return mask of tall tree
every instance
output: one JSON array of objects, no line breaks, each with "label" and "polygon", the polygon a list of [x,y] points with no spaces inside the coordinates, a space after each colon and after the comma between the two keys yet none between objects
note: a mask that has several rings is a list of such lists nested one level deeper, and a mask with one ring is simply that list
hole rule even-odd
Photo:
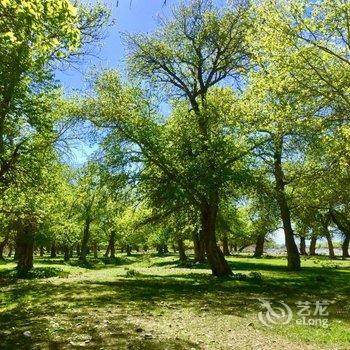
[{"label": "tall tree", "polygon": [[[225,180],[217,174],[228,172],[238,155],[230,156],[219,164],[218,147],[223,143],[223,130],[218,128],[217,118],[214,114],[215,107],[208,103],[208,95],[215,86],[227,79],[238,79],[247,67],[248,59],[248,52],[245,39],[249,8],[243,3],[237,3],[233,6],[224,10],[217,9],[208,1],[192,0],[188,6],[180,5],[173,13],[173,18],[163,24],[153,35],[128,35],[127,39],[131,52],[129,57],[130,69],[133,75],[164,88],[170,96],[179,95],[185,103],[182,113],[186,116],[176,128],[188,125],[194,128],[190,139],[186,129],[182,135],[183,142],[187,142],[187,160],[193,164],[197,162],[196,173],[197,189],[194,194],[192,181],[187,182],[178,168],[174,173],[167,164],[160,164],[159,159],[157,165],[171,180],[177,182],[201,212],[201,230],[208,260],[214,275],[220,276],[229,275],[231,271],[221,251],[217,245],[215,229],[222,186]],[[174,160],[170,164],[174,167]]]}]

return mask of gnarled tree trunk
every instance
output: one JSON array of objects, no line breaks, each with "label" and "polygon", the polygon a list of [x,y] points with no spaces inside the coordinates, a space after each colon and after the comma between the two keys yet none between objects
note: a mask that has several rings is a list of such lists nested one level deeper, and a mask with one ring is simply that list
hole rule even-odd
[{"label": "gnarled tree trunk", "polygon": [[216,235],[215,228],[216,230],[216,225],[218,206],[218,194],[216,193],[211,196],[210,203],[206,202],[206,201],[202,203],[201,210],[201,225],[205,246],[206,253],[209,265],[210,265],[213,275],[218,277],[231,275],[232,271],[225,258],[222,252],[217,244]]},{"label": "gnarled tree trunk", "polygon": [[9,234],[7,234],[2,242],[0,242],[0,260],[4,260],[4,255],[3,257],[4,250],[9,240]]},{"label": "gnarled tree trunk", "polygon": [[309,254],[312,256],[315,256],[316,254],[316,250],[317,236],[313,234],[311,237],[310,242]]},{"label": "gnarled tree trunk", "polygon": [[177,241],[177,247],[179,251],[179,258],[181,262],[183,262],[187,261],[187,255],[186,255],[184,242],[180,237]]},{"label": "gnarled tree trunk", "polygon": [[285,184],[284,173],[282,167],[282,155],[283,139],[279,138],[276,142],[275,147],[276,147],[274,155],[274,171],[276,190],[277,198],[277,202],[279,207],[281,218],[283,223],[283,227],[285,235],[285,243],[287,251],[288,270],[293,271],[297,271],[301,269],[300,257],[298,249],[294,238],[294,234],[291,223],[291,219],[290,210],[287,201],[285,193]]},{"label": "gnarled tree trunk", "polygon": [[56,258],[57,256],[57,249],[56,244],[54,241],[51,246],[50,255],[51,258]]},{"label": "gnarled tree trunk", "polygon": [[97,259],[98,257],[98,251],[97,242],[94,242],[93,245],[93,249],[94,259]]},{"label": "gnarled tree trunk", "polygon": [[192,235],[193,242],[194,248],[194,261],[200,263],[204,263],[205,261],[205,251],[204,240],[202,236],[202,231],[198,232],[199,231],[195,230]]},{"label": "gnarled tree trunk", "polygon": [[328,229],[328,226],[327,229],[325,236],[327,240],[329,253],[329,257],[334,260],[335,256],[334,248],[331,235]]},{"label": "gnarled tree trunk", "polygon": [[254,254],[253,256],[256,258],[258,258],[262,257],[264,249],[265,238],[265,234],[261,234],[257,237],[256,242]]},{"label": "gnarled tree trunk", "polygon": [[87,254],[89,253],[89,249],[88,245],[90,237],[90,224],[91,222],[89,217],[88,216],[85,220],[84,230],[83,233],[83,237],[81,245],[81,249],[79,259],[82,262],[86,263],[87,261]]},{"label": "gnarled tree trunk", "polygon": [[344,234],[344,240],[342,244],[342,258],[344,259],[350,257],[349,253],[350,233],[350,222],[345,216],[340,213],[339,213],[334,210],[330,210],[330,215],[333,221],[337,226],[340,231]]},{"label": "gnarled tree trunk", "polygon": [[6,256],[11,257],[12,255],[13,249],[13,245],[11,244],[10,243],[8,249],[9,247],[8,255]]},{"label": "gnarled tree trunk", "polygon": [[16,250],[18,262],[17,263],[17,271],[19,276],[26,276],[33,267],[34,240],[34,234],[32,229],[28,225],[18,231],[17,235],[16,244]]},{"label": "gnarled tree trunk", "polygon": [[44,246],[42,245],[40,245],[39,252],[40,257],[43,257],[44,255]]},{"label": "gnarled tree trunk", "polygon": [[186,256],[184,243],[182,239],[178,239],[177,242],[177,244],[179,252],[179,258],[180,262],[185,262],[187,260],[187,256]]},{"label": "gnarled tree trunk", "polygon": [[307,255],[306,248],[306,241],[304,236],[300,236],[300,254],[303,255]]},{"label": "gnarled tree trunk", "polygon": [[64,255],[64,261],[69,261],[70,257],[70,251],[68,245],[64,245],[63,247]]},{"label": "gnarled tree trunk", "polygon": [[110,239],[109,242],[107,246],[106,250],[104,254],[104,257],[108,257],[110,253]]},{"label": "gnarled tree trunk", "polygon": [[229,248],[228,241],[227,233],[224,233],[223,236],[222,240],[223,252],[224,256],[230,256],[230,252]]},{"label": "gnarled tree trunk", "polygon": [[116,233],[113,231],[110,236],[109,244],[110,248],[110,256],[111,258],[115,258],[115,239]]}]

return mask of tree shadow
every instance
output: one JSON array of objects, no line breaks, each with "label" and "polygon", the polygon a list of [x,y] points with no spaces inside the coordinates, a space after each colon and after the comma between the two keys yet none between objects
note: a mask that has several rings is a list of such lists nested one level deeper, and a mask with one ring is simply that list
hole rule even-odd
[{"label": "tree shadow", "polygon": [[[0,270],[0,281],[3,280],[7,280],[14,281],[17,279],[42,279],[54,277],[67,277],[70,273],[59,268],[49,267],[34,267],[33,269],[28,272],[25,276],[19,277],[16,268],[6,269]],[[0,284],[1,286],[1,281]]]},{"label": "tree shadow", "polygon": [[61,265],[79,267],[87,269],[93,269],[97,270],[105,268],[109,268],[118,265],[130,265],[136,262],[127,257],[122,256],[118,256],[114,258],[106,257],[95,258],[89,257],[86,262],[81,261],[77,258],[72,258],[66,261],[62,258],[63,259],[57,258],[37,258],[34,262],[48,265]]},{"label": "tree shadow", "polygon": [[[335,301],[330,310],[330,318],[350,322],[349,294],[350,296],[349,273],[335,268],[324,268],[318,265],[314,267],[305,267],[300,273],[286,273],[283,266],[268,265],[262,262],[234,261],[229,263],[238,271],[262,271],[262,279],[246,278],[217,278],[195,268],[189,269],[169,269],[166,274],[158,274],[159,270],[142,268],[140,272],[128,278],[119,275],[106,281],[87,274],[85,278],[76,277],[50,280],[22,281],[6,286],[1,286],[0,299],[0,307],[7,305],[7,311],[0,313],[0,349],[31,349],[35,346],[52,349],[75,349],[83,346],[88,349],[112,348],[119,349],[198,349],[197,345],[181,339],[166,339],[154,329],[151,333],[151,338],[145,337],[144,331],[140,334],[135,331],[137,325],[135,319],[179,310],[190,309],[196,314],[234,315],[240,317],[245,317],[250,314],[256,314],[260,308],[259,299],[278,301],[283,300],[292,305],[300,300],[306,301],[327,300]],[[32,333],[31,338],[23,338],[25,330]],[[58,325],[51,325],[52,321]]]}]

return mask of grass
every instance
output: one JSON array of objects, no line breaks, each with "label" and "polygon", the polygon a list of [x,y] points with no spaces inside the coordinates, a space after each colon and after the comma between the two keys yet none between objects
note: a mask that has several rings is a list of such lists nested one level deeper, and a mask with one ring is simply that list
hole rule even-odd
[{"label": "grass", "polygon": [[[37,258],[30,279],[20,280],[15,278],[14,262],[8,261],[0,263],[0,349],[177,349],[350,349],[350,261],[331,261],[321,258],[303,259],[303,270],[297,274],[285,271],[285,258],[254,259],[242,256],[228,258],[236,274],[231,278],[213,278],[206,264],[181,267],[175,255],[159,256],[136,254],[130,257],[121,256],[115,260],[92,260],[85,266],[81,266],[75,261],[66,264],[62,259]],[[297,312],[296,301],[310,301],[313,309],[317,300],[329,300],[333,302],[328,309],[329,317],[309,316],[328,319],[329,328],[296,324]],[[294,315],[293,321],[285,325],[279,324],[267,327],[258,320],[257,315],[261,309],[259,298],[275,302],[282,300],[290,306]],[[31,337],[23,337],[26,331],[31,333]]]}]

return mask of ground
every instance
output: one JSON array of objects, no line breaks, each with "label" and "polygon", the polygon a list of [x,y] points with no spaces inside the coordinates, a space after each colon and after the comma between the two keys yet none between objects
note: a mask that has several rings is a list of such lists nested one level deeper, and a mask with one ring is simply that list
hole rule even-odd
[{"label": "ground", "polygon": [[[228,258],[236,275],[225,279],[212,277],[206,265],[179,266],[177,255],[160,257],[150,254],[136,254],[130,257],[121,256],[114,261],[100,259],[92,261],[88,266],[78,266],[77,262],[64,263],[62,259],[36,258],[35,267],[30,279],[22,280],[15,279],[14,263],[10,261],[0,262],[0,349],[153,349],[270,349],[350,349],[350,261],[337,260],[333,261],[323,258],[303,259],[301,272],[295,273],[287,272],[285,268],[286,262],[284,258],[270,257],[257,260],[246,256]],[[275,311],[279,301],[283,301],[292,308],[293,318],[288,324],[272,323],[266,317],[266,311],[262,314],[265,325],[258,318],[258,313],[264,311],[260,303],[262,299],[274,302]],[[297,301],[310,302],[310,310],[314,313],[316,302],[325,300],[333,302],[326,310],[330,315],[310,315],[305,318],[308,323],[311,318],[316,325],[299,325],[295,323],[303,317],[298,315]],[[316,319],[329,323],[323,327]]]}]

